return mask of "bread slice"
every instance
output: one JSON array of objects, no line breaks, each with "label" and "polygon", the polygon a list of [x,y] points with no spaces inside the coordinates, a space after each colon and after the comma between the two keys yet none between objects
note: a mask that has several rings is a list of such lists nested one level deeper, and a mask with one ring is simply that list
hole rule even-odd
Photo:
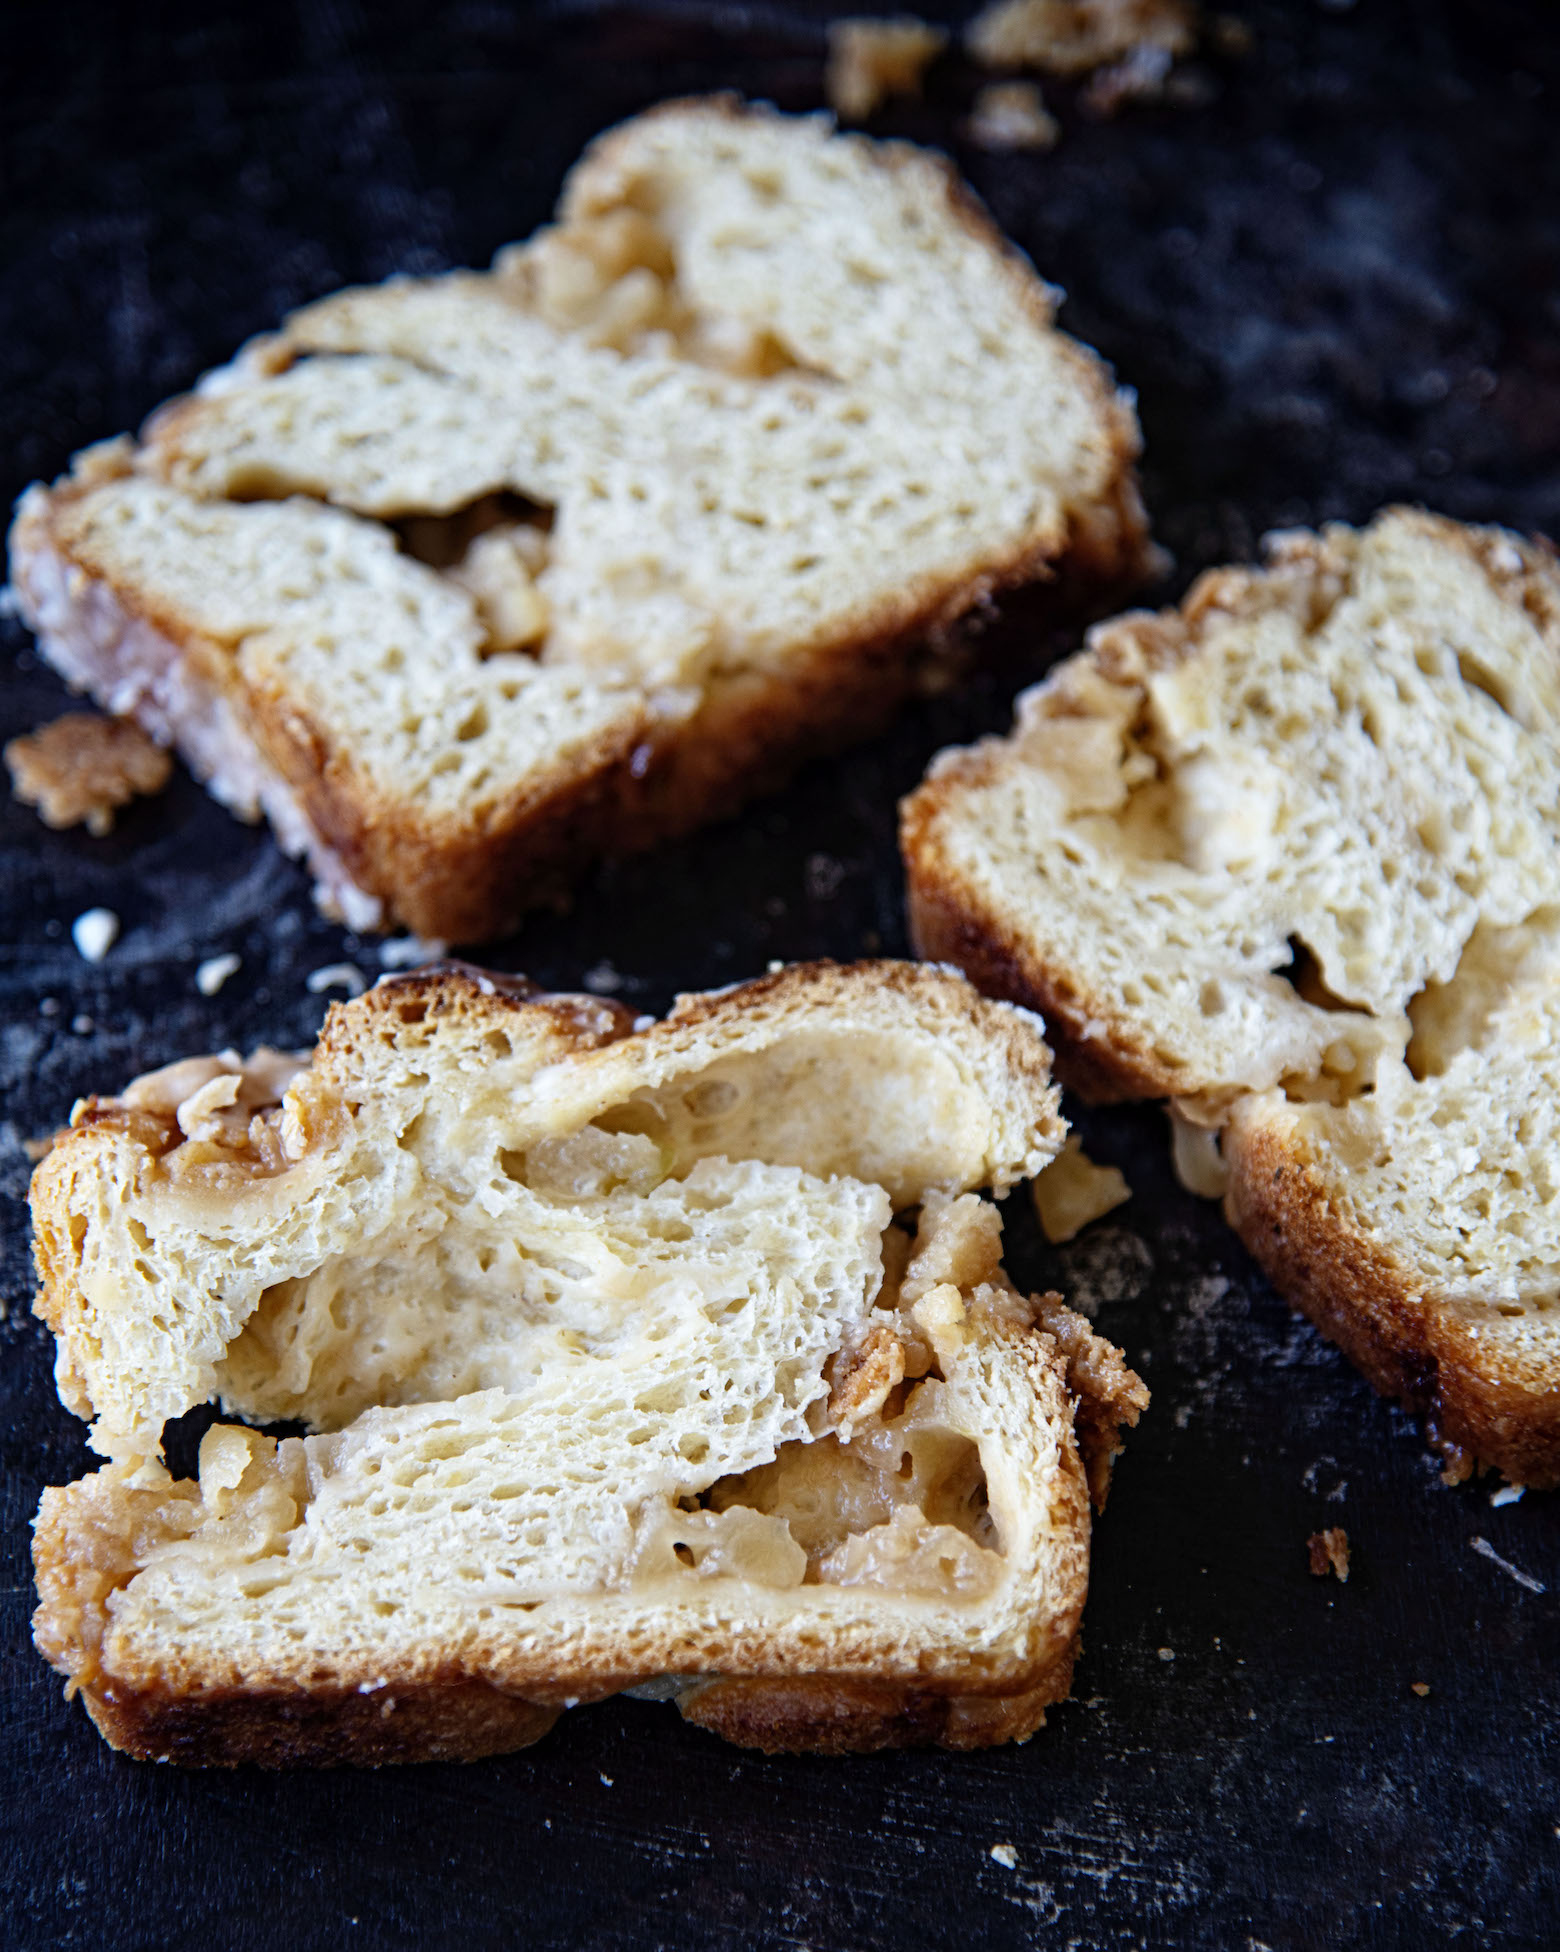
[{"label": "bread slice", "polygon": [[23,613],[64,676],[176,745],[218,798],[246,818],[265,811],[285,849],[309,855],[324,906],[360,929],[399,921],[428,938],[489,939],[586,859],[641,847],[729,810],[811,749],[869,731],[952,649],[944,628],[999,587],[1051,577],[1064,601],[1139,577],[1148,547],[1133,472],[1137,423],[1097,359],[1051,327],[1053,298],[938,158],[720,99],[668,105],[599,139],[569,176],[556,225],[499,255],[492,269],[345,292],[307,308],[150,422],[140,439],[87,450],[68,479],[24,496],[12,536],[12,571]]},{"label": "bread slice", "polygon": [[1182,1112],[1182,1154],[1209,1192],[1228,1182],[1228,1213],[1277,1284],[1353,1356],[1378,1386],[1426,1412],[1455,1472],[1492,1463],[1520,1483],[1560,1483],[1560,1235],[1551,1095],[1560,1049],[1560,572],[1549,546],[1398,509],[1363,530],[1273,537],[1267,571],[1222,570],[1201,578],[1178,613],[1129,616],[1095,630],[1088,647],[1020,701],[1013,737],[941,757],[903,811],[913,930],[921,952],[959,962],[984,989],[1043,1011],[1064,1073],[1099,1096],[1171,1096]]},{"label": "bread slice", "polygon": [[[882,963],[804,966],[679,1005],[647,1028],[597,998],[554,997],[457,965],[394,980],[332,1011],[314,1055],[187,1060],[82,1106],[33,1179],[40,1313],[58,1336],[60,1390],[111,1464],[43,1498],[36,1529],[37,1639],[114,1745],[146,1758],[278,1764],[474,1756],[528,1743],[574,1702],[646,1687],[718,1733],[763,1747],[845,1751],[928,1741],[968,1747],[1029,1735],[1068,1688],[1087,1580],[1090,1487],[1102,1501],[1118,1430],[1148,1399],[1118,1353],[1052,1296],[1024,1302],[1002,1272],[999,1210],[970,1189],[1004,1190],[1055,1155],[1064,1134],[1038,1024],[943,971]],[[304,1438],[218,1421],[201,1442],[198,1480],[174,1481],[158,1455],[164,1421],[212,1398],[249,1425],[294,1419]]]}]

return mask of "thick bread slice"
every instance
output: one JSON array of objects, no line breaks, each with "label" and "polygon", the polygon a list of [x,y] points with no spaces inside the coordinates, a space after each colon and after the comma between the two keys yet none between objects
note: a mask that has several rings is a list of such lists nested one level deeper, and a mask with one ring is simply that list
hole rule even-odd
[{"label": "thick bread slice", "polygon": [[1204,1163],[1220,1126],[1231,1218],[1280,1285],[1386,1389],[1425,1411],[1457,1470],[1477,1459],[1531,1484],[1560,1482],[1560,1229],[1555,1210],[1555,1131],[1547,1106],[1560,1024],[1560,572],[1549,547],[1407,511],[1390,511],[1364,530],[1273,538],[1269,570],[1204,576],[1179,612],[1125,617],[1092,633],[1090,648],[1021,700],[1013,738],[941,757],[903,812],[913,927],[922,952],[958,961],[985,989],[1043,1010],[1065,1074],[1100,1095],[1171,1095],[1203,1134]]},{"label": "thick bread slice", "polygon": [[88,451],[68,480],[24,497],[11,543],[22,609],[64,675],[178,745],[218,797],[310,856],[324,901],[359,927],[396,919],[431,937],[490,937],[583,859],[646,844],[728,809],[818,743],[862,734],[914,686],[936,634],[999,586],[1051,576],[1067,597],[1134,580],[1146,561],[1133,414],[1093,356],[1051,328],[1051,297],[937,158],[721,100],[671,105],[601,138],[568,178],[557,226],[499,256],[492,270],[346,292],[310,307],[147,425],[141,443]]},{"label": "thick bread slice", "polygon": [[[888,963],[800,968],[680,1005],[647,1030],[597,999],[552,997],[457,966],[391,982],[332,1012],[313,1058],[191,1059],[82,1107],[34,1178],[39,1310],[58,1336],[60,1389],[112,1464],[44,1498],[37,1525],[38,1641],[118,1747],[192,1762],[378,1760],[483,1754],[535,1739],[559,1706],[636,1686],[679,1697],[691,1717],[741,1742],[840,1751],[930,1740],[966,1747],[1027,1735],[1066,1692],[1086,1585],[1089,1488],[1102,1499],[1119,1422],[1134,1421],[1147,1396],[1115,1352],[1054,1297],[1024,1303],[1001,1270],[999,1214],[970,1188],[1004,1189],[1054,1156],[1063,1134],[1038,1025],[945,972]],[[173,1481],[157,1456],[163,1421],[211,1397],[253,1422],[297,1418],[318,1435],[282,1440],[220,1422],[202,1440],[199,1481]]]}]

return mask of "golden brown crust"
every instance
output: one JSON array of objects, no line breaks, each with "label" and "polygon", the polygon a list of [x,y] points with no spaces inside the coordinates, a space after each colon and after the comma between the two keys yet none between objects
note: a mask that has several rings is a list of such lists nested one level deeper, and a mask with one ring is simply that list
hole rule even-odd
[{"label": "golden brown crust", "polygon": [[1096,1333],[1086,1318],[1066,1306],[1060,1294],[1048,1293],[1033,1300],[1034,1325],[1052,1340],[1063,1369],[1064,1384],[1074,1404],[1074,1434],[1095,1510],[1102,1513],[1106,1505],[1114,1457],[1124,1448],[1121,1429],[1135,1427],[1151,1396],[1139,1376],[1127,1366],[1121,1350]]},{"label": "golden brown crust", "polygon": [[1180,1086],[1176,1075],[1156,1060],[1134,1026],[1113,1015],[1105,1002],[1086,993],[1070,970],[1045,964],[957,875],[938,846],[935,831],[943,800],[956,783],[951,773],[927,782],[901,805],[901,847],[907,870],[907,901],[911,944],[921,958],[957,965],[984,994],[1033,1010],[1044,1022],[1058,1080],[1091,1103],[1173,1095]]},{"label": "golden brown crust", "polygon": [[140,1759],[200,1767],[235,1767],[248,1764],[270,1769],[339,1765],[374,1767],[397,1763],[474,1760],[527,1747],[549,1732],[561,1709],[513,1697],[483,1683],[456,1674],[448,1679],[363,1693],[358,1690],[237,1691],[192,1695],[116,1689],[112,1684],[81,1690],[88,1712],[110,1745]]},{"label": "golden brown crust", "polygon": [[1423,1280],[1400,1258],[1353,1227],[1330,1199],[1321,1177],[1274,1132],[1257,1124],[1224,1146],[1231,1170],[1226,1215],[1276,1286],[1351,1358],[1377,1390],[1426,1415],[1429,1440],[1447,1455],[1451,1476],[1467,1476],[1472,1462],[1500,1469],[1511,1481],[1536,1487],[1560,1485],[1560,1420],[1553,1390],[1534,1391],[1492,1365],[1488,1355],[1455,1312],[1423,1298]]},{"label": "golden brown crust", "polygon": [[1007,1695],[959,1695],[816,1676],[787,1679],[720,1679],[698,1685],[677,1696],[683,1718],[734,1744],[770,1753],[852,1754],[926,1746],[971,1749],[1027,1740],[1044,1724],[1046,1708],[1067,1698],[1079,1645],[1077,1635],[1027,1690]]}]

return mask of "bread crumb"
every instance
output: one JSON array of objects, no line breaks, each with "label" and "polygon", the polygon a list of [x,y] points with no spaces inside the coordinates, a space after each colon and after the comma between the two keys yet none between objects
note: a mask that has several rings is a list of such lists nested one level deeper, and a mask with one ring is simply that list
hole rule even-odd
[{"label": "bread crumb", "polygon": [[1147,50],[1162,50],[1168,59],[1190,52],[1195,40],[1195,9],[1185,0],[999,0],[979,14],[966,33],[967,44],[976,61],[991,67],[1030,67],[1060,75],[1080,75]]},{"label": "bread crumb", "polygon": [[84,824],[92,835],[102,837],[112,830],[115,811],[137,796],[161,792],[171,774],[172,757],[131,720],[83,712],[65,714],[34,732],[8,741],[3,754],[17,799],[36,808],[47,827],[61,830]]},{"label": "bread crumb", "polygon": [[1429,1684],[1421,1681],[1417,1681],[1411,1684],[1411,1691],[1420,1698],[1428,1697],[1431,1691]]},{"label": "bread crumb", "polygon": [[84,912],[72,923],[72,938],[79,953],[87,962],[95,964],[102,961],[118,936],[120,927],[118,915],[106,908],[98,907]]},{"label": "bread crumb", "polygon": [[1163,1662],[1172,1662],[1176,1659],[1175,1651],[1168,1647],[1162,1647],[1157,1650],[1158,1658]]},{"label": "bread crumb", "polygon": [[362,994],[366,986],[364,976],[354,964],[346,962],[320,967],[310,973],[306,979],[306,989],[314,995],[331,988],[344,988],[354,997]]},{"label": "bread crumb", "polygon": [[1032,1191],[1036,1211],[1047,1239],[1054,1245],[1070,1241],[1086,1226],[1131,1198],[1131,1190],[1119,1168],[1098,1166],[1085,1155],[1078,1137],[1070,1137],[1061,1152],[1033,1182]]},{"label": "bread crumb", "polygon": [[1346,1531],[1335,1527],[1310,1535],[1307,1541],[1310,1571],[1314,1576],[1325,1577],[1331,1572],[1342,1583],[1348,1583],[1350,1564],[1350,1547]]},{"label": "bread crumb", "polygon": [[967,130],[970,140],[982,148],[995,151],[1047,150],[1055,146],[1061,133],[1059,123],[1045,108],[1039,87],[1031,82],[1013,81],[987,84],[977,92]]},{"label": "bread crumb", "polygon": [[989,1852],[990,1858],[1007,1869],[1015,1869],[1018,1862],[1016,1848],[1010,1843],[998,1843],[991,1846]]},{"label": "bread crumb", "polygon": [[892,94],[919,96],[923,72],[947,43],[947,32],[912,15],[886,18],[841,18],[828,23],[828,51],[824,88],[828,104],[842,120],[858,122],[868,118],[883,99]]},{"label": "bread crumb", "polygon": [[236,953],[228,952],[203,960],[198,966],[195,973],[195,984],[201,995],[207,998],[216,995],[227,981],[241,966],[241,958]]},{"label": "bread crumb", "polygon": [[624,979],[611,962],[604,959],[584,974],[583,980],[585,988],[593,994],[604,995],[614,994],[624,987]]},{"label": "bread crumb", "polygon": [[1522,1498],[1526,1487],[1520,1484],[1506,1484],[1491,1493],[1489,1499],[1490,1506],[1498,1508],[1517,1502]]},{"label": "bread crumb", "polygon": [[1249,25],[1238,16],[1227,14],[1214,15],[1209,24],[1209,38],[1216,51],[1232,58],[1243,58],[1251,53],[1255,45],[1255,37]]},{"label": "bread crumb", "polygon": [[381,967],[387,970],[413,968],[442,958],[447,952],[447,942],[437,938],[424,939],[413,934],[383,940],[379,946],[379,958]]},{"label": "bread crumb", "polygon": [[1546,1590],[1544,1583],[1522,1571],[1499,1554],[1484,1537],[1475,1535],[1469,1540],[1470,1547],[1506,1573],[1518,1583],[1536,1595],[1543,1595]]},{"label": "bread crumb", "polygon": [[1165,85],[1175,58],[1167,48],[1156,45],[1141,45],[1134,48],[1119,61],[1099,70],[1092,79],[1082,98],[1091,113],[1109,118],[1129,102],[1136,100],[1156,100],[1167,92]]}]

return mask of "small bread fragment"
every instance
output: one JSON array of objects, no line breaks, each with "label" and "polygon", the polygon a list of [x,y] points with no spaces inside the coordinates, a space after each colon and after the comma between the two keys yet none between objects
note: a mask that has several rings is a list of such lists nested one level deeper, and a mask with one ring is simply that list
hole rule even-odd
[{"label": "small bread fragment", "polygon": [[[1000,1214],[974,1187],[1003,1191],[1054,1156],[1064,1133],[1038,1025],[945,972],[884,963],[803,966],[679,1005],[649,1029],[599,998],[554,996],[456,964],[393,979],[332,1010],[316,1051],[185,1060],[79,1109],[33,1181],[40,1314],[57,1335],[59,1390],[109,1464],[43,1497],[35,1532],[36,1638],[113,1744],[141,1757],[274,1766],[477,1756],[535,1741],[561,1709],[627,1688],[677,1700],[691,1718],[739,1743],[835,1753],[929,1741],[962,1748],[1029,1736],[1069,1686],[1087,1580],[1090,1499],[1103,1504],[1112,1457],[1148,1396],[1119,1354],[1054,1295],[1025,1300],[1002,1270]],[[201,1441],[197,1479],[173,1480],[159,1455],[164,1421],[214,1397],[225,1413]],[[277,1439],[258,1426],[282,1420],[311,1434]]]},{"label": "small bread fragment", "polygon": [[1034,1202],[1046,1238],[1055,1245],[1072,1240],[1083,1228],[1130,1199],[1131,1191],[1122,1172],[1114,1166],[1099,1166],[1084,1153],[1076,1135],[1069,1137],[1061,1153],[1033,1183]]},{"label": "small bread fragment", "polygon": [[92,835],[102,837],[111,831],[115,812],[137,796],[157,794],[167,785],[173,758],[130,718],[110,718],[97,713],[67,713],[35,731],[7,741],[3,755],[17,799],[36,808],[46,825],[57,830],[84,824]]},{"label": "small bread fragment", "polygon": [[825,98],[842,121],[864,121],[884,99],[894,94],[919,96],[923,72],[947,44],[948,32],[912,15],[885,17],[841,17],[827,23],[828,56],[825,77]]},{"label": "small bread fragment", "polygon": [[1046,109],[1039,88],[1031,82],[993,82],[978,90],[967,127],[970,138],[979,146],[994,151],[1045,150],[1054,147],[1060,136],[1060,125]]},{"label": "small bread fragment", "polygon": [[1181,1173],[1200,1190],[1225,1193],[1227,1214],[1274,1281],[1386,1391],[1423,1411],[1454,1472],[1495,1464],[1518,1484],[1560,1483],[1560,1225],[1555,1204],[1560,1028],[1560,571],[1550,546],[1399,509],[1366,528],[1270,538],[1268,569],[1210,572],[1176,611],[1118,618],[1020,702],[1012,738],[941,756],[903,812],[913,931],[921,953],[960,964],[982,988],[1042,1012],[1063,1074],[1093,1096],[1170,1098]]},{"label": "small bread fragment", "polygon": [[1196,39],[1196,9],[1186,0],[995,0],[972,22],[965,39],[976,60],[995,68],[1033,68],[1063,76],[1081,75],[1149,49],[1174,58],[1190,52]]},{"label": "small bread fragment", "polygon": [[86,450],[66,479],[23,496],[10,541],[21,613],[63,676],[178,749],[215,796],[242,818],[268,817],[284,850],[309,857],[322,906],[358,930],[403,924],[420,937],[490,940],[601,854],[631,852],[732,810],[818,748],[864,736],[960,652],[951,626],[998,589],[1048,578],[1062,607],[1139,580],[1149,557],[1134,475],[1137,423],[1098,360],[1052,327],[1053,297],[938,158],[720,99],[667,105],[599,138],[567,178],[556,223],[474,271],[345,291],[307,307],[126,439]]},{"label": "small bread fragment", "polygon": [[1350,1549],[1347,1532],[1343,1528],[1333,1527],[1310,1535],[1307,1541],[1309,1568],[1312,1575],[1318,1577],[1335,1576],[1340,1583],[1347,1583],[1350,1569]]}]

